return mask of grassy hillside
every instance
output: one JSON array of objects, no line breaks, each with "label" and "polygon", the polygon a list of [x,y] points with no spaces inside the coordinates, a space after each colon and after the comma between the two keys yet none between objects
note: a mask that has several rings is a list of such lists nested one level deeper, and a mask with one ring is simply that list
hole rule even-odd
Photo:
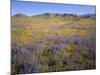
[{"label": "grassy hillside", "polygon": [[96,36],[95,38],[96,32],[96,21],[95,16],[85,15],[85,17],[73,14],[62,14],[48,13],[44,13],[46,14],[42,14],[34,16],[28,16],[21,14],[17,14],[19,15],[12,16],[12,26],[11,24],[12,42],[12,74],[20,74],[18,73],[24,74],[28,73],[45,72],[59,71],[78,70],[91,69],[95,69],[95,46]]}]

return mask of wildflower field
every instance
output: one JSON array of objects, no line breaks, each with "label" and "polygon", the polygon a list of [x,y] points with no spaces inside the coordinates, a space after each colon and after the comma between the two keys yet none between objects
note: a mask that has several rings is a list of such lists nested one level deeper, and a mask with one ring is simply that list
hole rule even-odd
[{"label": "wildflower field", "polygon": [[11,32],[11,64],[12,74],[20,74],[33,73],[50,72],[65,71],[78,70],[82,70],[95,69],[96,67],[96,25],[96,19],[93,15],[93,17],[89,16],[84,16],[86,17],[70,14],[57,14],[46,13],[42,14],[34,16],[28,16],[21,14],[17,14],[11,17],[12,18]]}]

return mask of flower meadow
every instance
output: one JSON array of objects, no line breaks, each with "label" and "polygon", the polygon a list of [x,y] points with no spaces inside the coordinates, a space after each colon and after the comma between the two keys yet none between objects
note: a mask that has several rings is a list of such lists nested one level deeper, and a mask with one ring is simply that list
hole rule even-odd
[{"label": "flower meadow", "polygon": [[43,14],[42,16],[35,16],[31,17],[27,16],[21,16],[21,14],[18,16],[12,16],[12,23],[11,34],[12,32],[11,39],[11,65],[12,75],[17,74],[37,73],[50,72],[65,71],[80,70],[84,70],[95,69],[96,67],[96,21],[95,17],[89,17],[73,16],[73,15],[66,17],[66,15],[61,16],[61,14],[59,18],[59,14],[54,15],[50,16],[50,13],[48,17],[47,14]]}]

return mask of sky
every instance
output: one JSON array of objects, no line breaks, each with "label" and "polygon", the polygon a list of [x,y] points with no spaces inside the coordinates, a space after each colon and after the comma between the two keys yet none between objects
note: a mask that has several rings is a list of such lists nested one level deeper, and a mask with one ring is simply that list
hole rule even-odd
[{"label": "sky", "polygon": [[90,14],[94,14],[97,12],[95,10],[96,6],[84,5],[79,5],[65,4],[50,3],[45,3],[41,2],[43,3],[39,2],[31,2],[25,1],[27,2],[23,1],[20,1],[12,0],[12,7],[11,5],[12,9],[12,15],[19,14],[19,13],[24,14],[31,16],[45,13],[59,13],[63,14],[64,13],[74,14],[81,15]]}]

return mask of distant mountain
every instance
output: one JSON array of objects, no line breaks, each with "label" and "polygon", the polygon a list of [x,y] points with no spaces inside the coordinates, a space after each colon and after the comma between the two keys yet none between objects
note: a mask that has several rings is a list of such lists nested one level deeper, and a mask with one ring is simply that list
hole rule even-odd
[{"label": "distant mountain", "polygon": [[46,17],[78,17],[78,15],[74,14],[65,14],[53,13],[43,13],[45,14],[36,15],[31,17],[39,17],[37,18]]},{"label": "distant mountain", "polygon": [[96,14],[86,14],[81,16],[84,18],[95,18],[96,16]]},{"label": "distant mountain", "polygon": [[90,14],[80,15],[80,16],[75,14],[71,14],[63,13],[65,14],[53,13],[43,13],[45,14],[41,14],[32,16],[28,16],[24,14],[17,14],[12,17],[32,17],[39,18],[43,18],[56,17],[64,17],[67,18],[65,17],[71,18],[69,17],[74,18],[80,17],[85,18],[95,18],[96,16],[96,14]]},{"label": "distant mountain", "polygon": [[30,17],[24,14],[17,14],[12,17]]},{"label": "distant mountain", "polygon": [[45,14],[34,15],[30,17],[39,18],[46,18],[50,17],[50,14],[49,13],[45,13]]}]

